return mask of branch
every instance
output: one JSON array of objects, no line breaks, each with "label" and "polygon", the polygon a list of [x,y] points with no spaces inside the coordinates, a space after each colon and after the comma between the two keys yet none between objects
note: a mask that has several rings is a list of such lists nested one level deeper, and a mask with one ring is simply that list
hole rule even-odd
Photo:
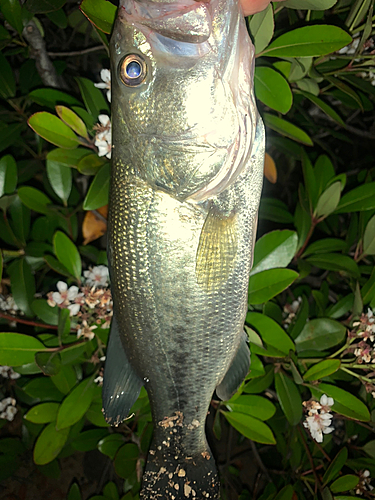
[{"label": "branch", "polygon": [[23,35],[29,44],[31,49],[30,53],[30,57],[34,58],[36,62],[36,67],[44,85],[51,87],[67,89],[68,88],[64,80],[57,74],[56,70],[51,61],[46,50],[45,42],[37,26],[33,20],[30,20],[23,30]]},{"label": "branch", "polygon": [[97,46],[91,47],[77,51],[63,52],[47,52],[47,55],[51,57],[61,57],[78,56],[102,50],[106,50],[105,46],[103,45],[99,45],[101,46]]},{"label": "branch", "polygon": [[48,328],[57,330],[59,326],[55,325],[53,325],[32,321],[34,320],[29,320],[17,317],[0,312],[0,318],[2,318],[10,321],[24,324],[32,326],[39,327]]}]

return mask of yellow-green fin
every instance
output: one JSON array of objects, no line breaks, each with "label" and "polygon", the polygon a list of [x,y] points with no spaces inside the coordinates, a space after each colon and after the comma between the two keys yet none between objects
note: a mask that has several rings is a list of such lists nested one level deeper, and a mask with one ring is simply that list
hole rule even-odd
[{"label": "yellow-green fin", "polygon": [[209,212],[203,226],[199,241],[196,259],[196,277],[199,285],[208,292],[218,290],[226,281],[230,273],[233,269],[237,253],[237,216],[233,213],[228,216],[224,216],[219,213],[217,209],[212,208]]}]

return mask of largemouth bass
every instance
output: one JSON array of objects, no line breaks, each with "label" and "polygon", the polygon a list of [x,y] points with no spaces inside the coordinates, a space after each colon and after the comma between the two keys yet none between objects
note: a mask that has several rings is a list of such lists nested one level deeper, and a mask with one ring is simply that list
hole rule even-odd
[{"label": "largemouth bass", "polygon": [[114,308],[104,379],[103,396],[104,415],[109,423],[117,425],[126,418],[143,385],[150,396],[154,433],[143,479],[141,499],[219,498],[219,484],[216,467],[205,436],[206,415],[214,390],[221,399],[229,399],[248,372],[250,361],[249,350],[243,328],[247,307],[248,282],[256,229],[257,213],[262,183],[264,155],[264,129],[256,109],[253,87],[254,52],[237,0],[152,0],[121,0],[111,42],[113,160],[111,179],[108,234],[108,251]]}]

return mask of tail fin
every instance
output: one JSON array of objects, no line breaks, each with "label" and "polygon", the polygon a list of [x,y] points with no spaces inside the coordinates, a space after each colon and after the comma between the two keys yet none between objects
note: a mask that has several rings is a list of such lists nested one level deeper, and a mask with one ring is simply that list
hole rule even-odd
[{"label": "tail fin", "polygon": [[187,456],[178,448],[173,447],[172,443],[164,441],[159,444],[154,438],[150,448],[140,496],[141,500],[210,500],[219,499],[219,482],[215,463],[208,446],[207,450],[194,456]]}]

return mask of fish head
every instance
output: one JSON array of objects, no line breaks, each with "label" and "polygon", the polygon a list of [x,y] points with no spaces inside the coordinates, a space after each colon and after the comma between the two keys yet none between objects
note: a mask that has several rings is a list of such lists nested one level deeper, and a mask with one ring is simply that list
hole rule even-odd
[{"label": "fish head", "polygon": [[161,189],[182,200],[189,199],[199,202],[223,191],[241,172],[250,156],[255,133],[257,114],[253,92],[253,72],[254,52],[237,0],[165,0],[161,1],[121,0],[117,19],[111,39],[112,107],[113,153],[114,163],[121,162],[155,188]]}]

